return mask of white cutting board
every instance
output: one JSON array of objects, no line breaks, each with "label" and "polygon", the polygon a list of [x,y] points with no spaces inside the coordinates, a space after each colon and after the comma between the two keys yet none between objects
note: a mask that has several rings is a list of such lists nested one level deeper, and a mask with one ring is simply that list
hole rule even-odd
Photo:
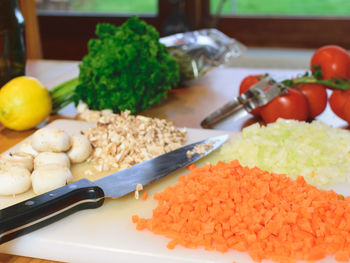
[{"label": "white cutting board", "polygon": [[[166,249],[167,238],[155,235],[148,231],[137,231],[131,220],[132,215],[136,214],[142,217],[150,217],[157,204],[152,197],[155,192],[161,192],[166,186],[177,183],[177,177],[187,172],[185,168],[144,188],[148,193],[147,201],[136,200],[133,194],[114,200],[106,200],[102,207],[78,212],[44,228],[15,239],[0,246],[0,252],[5,253],[51,260],[69,262],[136,262],[140,261],[147,262],[231,262],[236,257],[236,253],[223,254],[216,252],[205,252],[201,250],[191,250],[180,247],[173,250]],[[75,134],[96,124],[91,123],[67,120],[57,120],[48,125],[65,130],[71,134]],[[187,144],[214,136],[228,133],[224,131],[197,129],[187,129]],[[34,196],[32,190],[27,193],[13,197],[0,197],[0,209]],[[84,176],[75,172],[80,170],[72,168],[75,178]],[[14,151],[29,138],[9,150]],[[249,259],[248,254],[243,254],[243,258]]]},{"label": "white cutting board", "polygon": [[[178,176],[187,173],[187,169],[183,169],[145,187],[144,191],[148,191],[148,199],[144,201],[135,199],[133,194],[114,200],[106,200],[103,206],[96,209],[80,211],[46,227],[13,240],[0,246],[0,253],[4,253],[67,262],[79,263],[116,262],[120,263],[137,262],[151,263],[214,262],[230,263],[234,261],[238,263],[245,262],[253,262],[246,252],[231,251],[223,253],[201,249],[189,249],[179,246],[172,250],[165,248],[169,239],[162,236],[156,235],[147,230],[137,231],[131,220],[132,215],[149,218],[157,204],[152,198],[154,193],[163,191],[165,187],[176,183]],[[68,131],[71,135],[94,125],[90,123],[66,120],[58,120],[49,125]],[[188,129],[188,144],[197,141],[210,137],[228,133],[232,138],[235,134],[224,131],[199,129]],[[30,190],[28,193],[14,197],[0,197],[0,209],[31,197],[33,194]],[[331,262],[329,257],[320,262]],[[205,164],[205,158],[196,165]],[[17,149],[17,145],[10,150]]]}]

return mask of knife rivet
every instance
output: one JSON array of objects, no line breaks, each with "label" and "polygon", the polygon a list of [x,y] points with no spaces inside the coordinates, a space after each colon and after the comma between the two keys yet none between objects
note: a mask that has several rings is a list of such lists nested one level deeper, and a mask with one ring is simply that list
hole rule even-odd
[{"label": "knife rivet", "polygon": [[55,195],[51,193],[50,192],[49,196],[52,197]]},{"label": "knife rivet", "polygon": [[31,200],[27,201],[25,203],[26,206],[30,206],[34,204],[35,202]]}]

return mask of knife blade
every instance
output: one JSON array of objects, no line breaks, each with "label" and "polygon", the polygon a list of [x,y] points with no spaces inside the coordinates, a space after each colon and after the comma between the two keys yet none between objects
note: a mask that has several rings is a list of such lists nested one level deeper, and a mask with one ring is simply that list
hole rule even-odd
[{"label": "knife blade", "polygon": [[[4,243],[8,241],[48,225],[80,210],[96,208],[102,206],[106,197],[118,198],[136,190],[136,184],[147,185],[177,170],[195,162],[220,147],[227,140],[228,134],[210,138],[185,146],[138,164],[99,179],[93,182],[86,179],[82,179],[49,192],[34,197],[24,201],[0,210],[0,244]],[[187,155],[188,151],[193,151],[194,147],[201,144],[212,146],[201,154]]]}]

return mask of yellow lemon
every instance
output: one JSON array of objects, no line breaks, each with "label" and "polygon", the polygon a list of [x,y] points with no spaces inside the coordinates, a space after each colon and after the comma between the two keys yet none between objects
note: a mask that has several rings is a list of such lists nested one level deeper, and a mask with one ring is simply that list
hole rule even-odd
[{"label": "yellow lemon", "polygon": [[30,129],[35,127],[44,121],[50,114],[52,107],[52,103],[50,95],[47,89],[37,79],[26,76],[20,76],[11,80],[0,89],[0,121],[4,126],[14,130],[20,131]]}]

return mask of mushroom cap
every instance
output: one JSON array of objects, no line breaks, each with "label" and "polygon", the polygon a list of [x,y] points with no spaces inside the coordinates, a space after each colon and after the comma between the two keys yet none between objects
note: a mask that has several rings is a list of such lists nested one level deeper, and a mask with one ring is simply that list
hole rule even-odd
[{"label": "mushroom cap", "polygon": [[70,137],[68,133],[62,130],[56,128],[50,127],[45,127],[41,129],[40,129],[33,134],[31,138],[31,144],[34,149],[35,150],[41,152],[64,152],[68,150],[71,146]]},{"label": "mushroom cap", "polygon": [[34,167],[33,156],[30,154],[22,152],[16,152],[14,153],[5,153],[1,155],[0,156],[0,167],[8,167],[12,166],[21,167],[28,169],[31,173]]},{"label": "mushroom cap", "polygon": [[71,136],[71,147],[67,154],[69,158],[72,163],[79,163],[84,161],[91,155],[92,151],[92,147],[89,140],[84,136],[82,135],[75,135]]},{"label": "mushroom cap", "polygon": [[27,140],[21,144],[19,148],[19,152],[27,153],[32,155],[34,157],[38,155],[38,151],[34,150],[34,149],[31,144],[31,140]]},{"label": "mushroom cap", "polygon": [[72,181],[73,178],[70,170],[66,167],[60,165],[54,164],[46,164],[48,165],[43,165],[34,170],[32,174],[32,184],[33,190],[35,194],[41,194],[58,188],[64,186],[68,182]]},{"label": "mushroom cap", "polygon": [[69,168],[70,166],[70,161],[67,154],[62,152],[58,153],[52,152],[40,152],[34,159],[34,168],[36,169],[41,166],[43,165],[52,164],[61,165],[61,166]]},{"label": "mushroom cap", "polygon": [[29,170],[23,167],[8,166],[3,168],[4,169],[0,169],[0,195],[14,195],[23,193],[29,190],[31,186],[31,178]]}]

